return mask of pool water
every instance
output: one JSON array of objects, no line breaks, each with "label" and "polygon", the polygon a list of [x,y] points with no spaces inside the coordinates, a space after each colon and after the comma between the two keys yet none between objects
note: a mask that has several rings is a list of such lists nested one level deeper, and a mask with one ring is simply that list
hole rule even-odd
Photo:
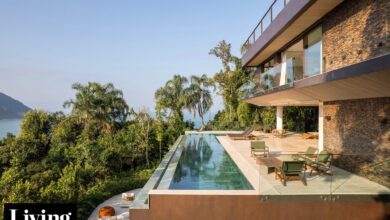
[{"label": "pool water", "polygon": [[207,134],[200,135],[198,134],[191,135],[193,134],[185,136],[180,145],[180,150],[181,154],[171,182],[168,189],[187,189],[220,190],[243,190],[254,189],[251,185],[217,139],[215,135]]}]

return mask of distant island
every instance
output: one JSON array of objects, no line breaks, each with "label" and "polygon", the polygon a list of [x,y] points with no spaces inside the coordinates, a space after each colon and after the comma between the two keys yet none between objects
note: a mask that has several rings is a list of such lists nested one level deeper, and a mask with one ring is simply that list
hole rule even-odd
[{"label": "distant island", "polygon": [[31,109],[18,100],[16,100],[9,96],[5,94],[0,92],[0,119],[7,119],[22,118],[25,113]]}]

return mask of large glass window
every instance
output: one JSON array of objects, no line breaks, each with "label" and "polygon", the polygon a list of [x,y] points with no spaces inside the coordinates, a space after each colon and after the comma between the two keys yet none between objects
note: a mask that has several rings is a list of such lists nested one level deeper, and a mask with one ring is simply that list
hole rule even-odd
[{"label": "large glass window", "polygon": [[276,53],[268,62],[262,64],[261,68],[260,87],[264,90],[269,90],[283,85],[292,83],[292,82],[304,79],[311,76],[317,75],[322,73],[322,29],[320,25],[293,43],[286,49],[280,53]]},{"label": "large glass window", "polygon": [[307,77],[319,74],[321,74],[322,66],[322,60],[321,56],[322,52],[321,53],[322,47],[322,30],[321,26],[319,26],[304,37],[304,78]]},{"label": "large glass window", "polygon": [[287,61],[291,60],[291,66],[287,65],[287,72],[293,75],[287,76],[286,82],[291,82],[292,80],[296,81],[304,78],[303,73],[303,59],[304,55],[303,40],[301,39],[296,43],[288,48],[288,49],[284,51],[285,56],[283,61]]}]

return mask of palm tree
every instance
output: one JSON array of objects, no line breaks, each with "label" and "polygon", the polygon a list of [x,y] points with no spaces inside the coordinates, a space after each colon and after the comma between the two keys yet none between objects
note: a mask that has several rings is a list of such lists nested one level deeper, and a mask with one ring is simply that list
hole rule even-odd
[{"label": "palm tree", "polygon": [[169,114],[174,114],[181,117],[182,119],[182,111],[184,107],[185,100],[184,99],[184,86],[187,82],[187,78],[179,75],[174,75],[173,79],[170,80],[166,82],[166,84],[155,92],[156,105],[156,109],[161,110],[169,110]]},{"label": "palm tree", "polygon": [[64,107],[72,107],[72,114],[78,116],[83,122],[87,123],[91,120],[95,120],[101,122],[106,132],[111,132],[113,128],[122,126],[127,118],[129,109],[123,97],[122,91],[115,89],[112,83],[109,83],[104,85],[94,82],[89,82],[86,86],[79,83],[72,84],[72,88],[77,91],[75,100],[72,99],[64,103]]},{"label": "palm tree", "polygon": [[194,114],[194,118],[198,114],[201,119],[202,124],[200,129],[201,131],[205,128],[204,119],[204,115],[211,107],[213,103],[211,91],[210,92],[209,88],[214,86],[211,80],[204,74],[201,76],[191,76],[191,83],[185,92],[186,94],[185,105],[188,110]]}]

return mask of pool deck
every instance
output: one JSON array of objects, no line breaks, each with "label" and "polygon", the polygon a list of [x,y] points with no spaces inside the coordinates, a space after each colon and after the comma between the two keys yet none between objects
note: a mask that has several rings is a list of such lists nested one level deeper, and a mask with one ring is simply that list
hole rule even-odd
[{"label": "pool deck", "polygon": [[[244,140],[235,141],[226,136],[217,136],[218,139],[255,189],[258,195],[301,195],[334,194],[341,195],[358,194],[367,195],[390,194],[390,189],[384,186],[336,167],[332,166],[332,176],[328,175],[319,175],[313,172],[311,177],[307,171],[305,176],[308,186],[304,186],[301,181],[288,181],[287,186],[283,186],[280,180],[275,180],[275,173],[265,174],[260,174],[259,167],[256,163],[255,159],[250,155],[250,141]],[[298,152],[304,152],[308,146],[317,146],[317,140],[313,139],[303,139],[301,134],[290,133],[285,138],[278,138],[274,137],[270,134],[258,133],[259,138],[265,141],[266,145],[270,147],[270,154],[282,160],[291,160],[291,154]]]},{"label": "pool deck", "polygon": [[[304,219],[312,219],[312,216],[321,216],[325,219],[345,219],[345,215],[352,219],[366,219],[369,212],[372,219],[380,219],[389,213],[382,199],[384,194],[390,194],[390,189],[386,187],[333,166],[333,176],[315,174],[312,176],[306,175],[307,187],[299,181],[288,181],[287,186],[283,186],[279,180],[275,180],[274,173],[266,174],[260,174],[259,167],[250,155],[250,141],[234,141],[226,136],[216,136],[221,144],[255,189],[251,190],[173,190],[165,187],[169,181],[164,179],[164,173],[168,175],[174,170],[170,165],[170,161],[181,140],[182,135],[172,147],[147,183],[136,198],[131,207],[131,219],[135,220],[180,219],[196,220],[201,219],[254,219],[258,218],[271,219],[286,219],[292,216],[300,216]],[[256,134],[270,147],[271,154],[283,160],[290,160],[289,156],[284,154],[290,154],[303,151],[309,146],[317,146],[317,140],[304,140],[300,134],[289,134],[284,139],[274,138],[268,134],[260,133]],[[224,131],[218,133],[219,135],[229,133]],[[199,132],[186,132],[192,134]]]}]

